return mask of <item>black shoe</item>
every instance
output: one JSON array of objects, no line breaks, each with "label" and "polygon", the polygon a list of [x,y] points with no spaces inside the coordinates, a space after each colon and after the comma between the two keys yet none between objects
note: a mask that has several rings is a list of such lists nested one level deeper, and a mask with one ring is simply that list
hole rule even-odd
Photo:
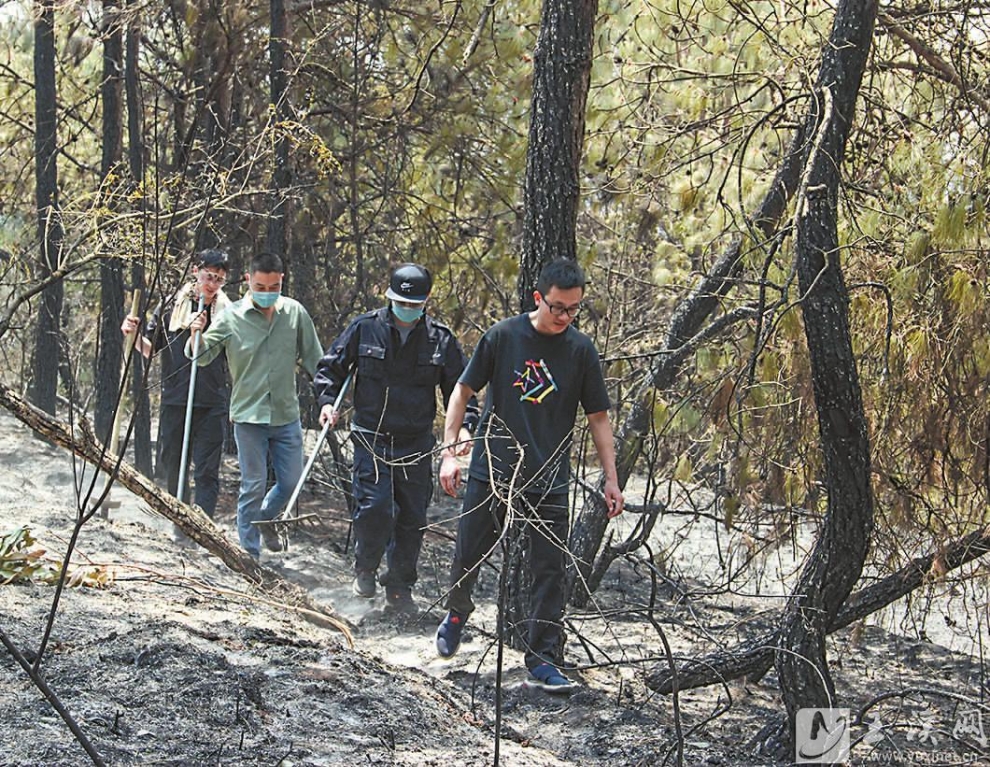
[{"label": "black shoe", "polygon": [[398,589],[388,588],[386,591],[386,611],[393,614],[397,614],[408,617],[417,615],[419,611],[417,606],[412,597],[411,590],[407,589]]},{"label": "black shoe", "polygon": [[364,598],[371,598],[375,596],[376,590],[376,573],[373,571],[358,570],[352,585],[352,588],[355,595]]},{"label": "black shoe", "polygon": [[273,552],[278,552],[283,550],[283,545],[278,533],[273,525],[260,525],[261,535],[262,540],[266,549]]},{"label": "black shoe", "polygon": [[437,653],[442,657],[447,658],[452,657],[457,651],[460,645],[463,628],[467,619],[467,615],[451,610],[447,614],[437,629],[435,640]]}]

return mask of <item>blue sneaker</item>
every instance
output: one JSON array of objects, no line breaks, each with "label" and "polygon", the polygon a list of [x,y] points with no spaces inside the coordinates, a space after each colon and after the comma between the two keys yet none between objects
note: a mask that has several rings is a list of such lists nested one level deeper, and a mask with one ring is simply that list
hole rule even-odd
[{"label": "blue sneaker", "polygon": [[534,681],[530,685],[552,694],[566,694],[578,687],[553,665],[549,663],[543,663],[529,670],[529,672]]},{"label": "blue sneaker", "polygon": [[436,631],[436,649],[439,656],[445,658],[451,658],[457,651],[461,641],[462,632],[468,616],[450,609]]}]

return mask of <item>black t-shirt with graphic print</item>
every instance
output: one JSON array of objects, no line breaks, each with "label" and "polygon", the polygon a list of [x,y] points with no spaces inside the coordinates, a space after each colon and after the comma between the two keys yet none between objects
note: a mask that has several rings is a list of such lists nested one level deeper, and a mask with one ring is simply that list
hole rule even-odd
[{"label": "black t-shirt with graphic print", "polygon": [[[531,492],[567,492],[570,474],[570,451],[578,404],[587,415],[607,410],[610,406],[598,353],[590,338],[571,326],[558,335],[537,333],[527,313],[498,322],[484,334],[459,381],[477,392],[488,386],[481,422],[477,431],[469,472],[472,477],[486,481],[492,476],[503,482],[512,482],[513,489]],[[520,448],[523,459],[520,467]]]}]

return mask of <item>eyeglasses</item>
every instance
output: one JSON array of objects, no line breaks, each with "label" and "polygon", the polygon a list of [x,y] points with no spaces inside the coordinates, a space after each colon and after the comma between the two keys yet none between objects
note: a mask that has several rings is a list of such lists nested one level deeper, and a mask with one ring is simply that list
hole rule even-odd
[{"label": "eyeglasses", "polygon": [[558,317],[566,315],[570,318],[575,318],[579,313],[582,307],[581,303],[571,306],[565,306],[556,304],[552,304],[544,302],[552,315]]},{"label": "eyeglasses", "polygon": [[211,272],[203,271],[202,270],[198,272],[198,277],[201,282],[215,284],[221,287],[226,284],[227,280],[226,276]]}]

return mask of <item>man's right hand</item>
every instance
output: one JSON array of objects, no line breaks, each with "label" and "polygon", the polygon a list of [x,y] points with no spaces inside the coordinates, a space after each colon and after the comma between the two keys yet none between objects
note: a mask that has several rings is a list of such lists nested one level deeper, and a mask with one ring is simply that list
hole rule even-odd
[{"label": "man's right hand", "polygon": [[456,497],[461,481],[461,470],[456,457],[452,455],[449,448],[444,448],[442,461],[440,471],[440,482],[443,489],[449,496]]},{"label": "man's right hand", "polygon": [[336,426],[339,416],[339,411],[335,410],[332,404],[328,403],[321,408],[319,419],[321,426],[325,426],[329,420],[331,427]]},{"label": "man's right hand", "polygon": [[206,325],[207,319],[205,310],[195,314],[189,325],[189,330],[192,335],[202,332]]},{"label": "man's right hand", "polygon": [[137,332],[139,327],[140,319],[134,315],[127,315],[124,319],[121,326],[121,332],[126,336]]}]

